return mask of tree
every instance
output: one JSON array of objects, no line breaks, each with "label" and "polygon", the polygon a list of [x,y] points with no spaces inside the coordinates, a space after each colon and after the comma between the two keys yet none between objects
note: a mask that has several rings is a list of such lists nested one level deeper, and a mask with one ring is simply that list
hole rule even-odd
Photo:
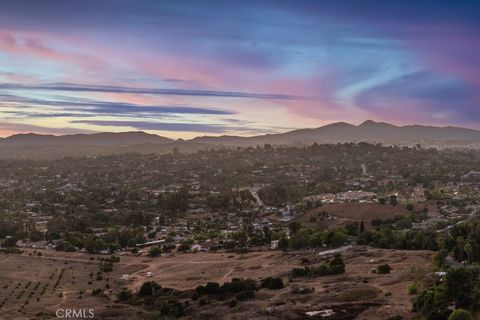
[{"label": "tree", "polygon": [[434,256],[433,259],[433,266],[438,270],[442,269],[445,264],[446,260],[446,259],[448,256],[448,251],[444,249],[440,249]]},{"label": "tree", "polygon": [[445,288],[438,286],[427,289],[419,294],[415,299],[413,306],[414,311],[418,312],[422,315],[428,320],[446,319],[450,313],[450,310],[448,310],[448,302],[446,298]]},{"label": "tree", "polygon": [[472,320],[472,314],[468,310],[462,309],[455,309],[450,315],[448,319],[449,320]]},{"label": "tree", "polygon": [[126,301],[130,299],[133,295],[131,291],[126,288],[124,288],[118,292],[117,297],[120,301]]},{"label": "tree", "polygon": [[285,237],[287,236],[283,235],[282,236],[279,240],[278,244],[278,248],[279,248],[284,251],[288,251],[287,250],[289,246],[289,240]]},{"label": "tree", "polygon": [[360,233],[363,233],[365,230],[364,221],[361,221],[360,228]]},{"label": "tree", "polygon": [[466,243],[464,246],[464,250],[467,256],[468,262],[471,262],[472,252],[473,254],[473,248],[471,244],[472,243]]},{"label": "tree", "polygon": [[288,226],[290,233],[290,234],[294,234],[302,228],[302,226],[301,222],[295,221],[296,222],[291,222]]},{"label": "tree", "polygon": [[190,248],[190,244],[186,243],[181,243],[177,250],[178,252],[182,252],[189,251],[191,247]]},{"label": "tree", "polygon": [[398,197],[396,195],[392,195],[389,197],[389,201],[391,205],[396,206],[398,203]]},{"label": "tree", "polygon": [[345,272],[345,264],[342,259],[340,254],[336,254],[334,258],[329,262],[329,268],[332,274],[340,274]]},{"label": "tree", "polygon": [[263,232],[264,236],[266,242],[269,243],[271,241],[272,233],[272,232],[268,226],[264,226],[263,228]]},{"label": "tree", "polygon": [[139,296],[142,297],[150,296],[154,296],[157,291],[161,289],[161,286],[159,285],[154,281],[149,281],[143,283],[138,293]]},{"label": "tree", "polygon": [[11,237],[6,237],[3,243],[3,246],[8,248],[15,247],[17,242],[17,239],[14,237],[13,237],[9,236]]},{"label": "tree", "polygon": [[238,236],[238,240],[239,250],[242,252],[247,252],[248,250],[247,241],[248,243],[248,237],[246,233],[245,232],[241,232]]},{"label": "tree", "polygon": [[377,267],[377,273],[380,274],[386,274],[390,273],[391,269],[391,267],[387,264],[382,264]]},{"label": "tree", "polygon": [[447,272],[445,284],[446,289],[446,293],[449,300],[453,300],[457,308],[469,308],[472,303],[472,292],[474,288],[474,279],[473,275],[471,271],[465,268],[457,268],[455,269],[451,269]]},{"label": "tree", "polygon": [[304,248],[308,246],[309,242],[308,236],[306,230],[302,229],[303,230],[295,232],[290,238],[289,245],[294,249],[299,249]]},{"label": "tree", "polygon": [[267,288],[273,290],[281,289],[284,288],[284,284],[282,279],[278,277],[268,277],[264,279],[263,279],[261,283],[261,287],[263,288]]},{"label": "tree", "polygon": [[149,250],[149,255],[152,257],[156,257],[161,254],[161,250],[160,247],[156,246],[152,246]]}]

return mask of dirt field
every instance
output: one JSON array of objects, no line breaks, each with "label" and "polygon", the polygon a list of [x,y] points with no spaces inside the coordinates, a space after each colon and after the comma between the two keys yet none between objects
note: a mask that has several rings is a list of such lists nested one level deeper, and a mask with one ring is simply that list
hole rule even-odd
[{"label": "dirt field", "polygon": [[[311,218],[317,216],[324,211],[335,217],[333,220],[329,220],[329,225],[334,227],[343,225],[357,221],[364,221],[368,227],[372,219],[387,219],[392,218],[396,215],[405,215],[411,213],[407,209],[405,204],[401,204],[394,206],[388,204],[368,203],[347,203],[343,204],[331,204],[322,206],[297,217],[294,219],[308,224]],[[431,211],[435,209],[435,207],[426,203],[418,203],[413,205],[417,212],[426,207]]]},{"label": "dirt field", "polygon": [[[103,280],[95,280],[99,266],[95,256],[84,254],[67,254],[43,250],[44,257],[21,255],[2,255],[0,262],[0,302],[7,300],[0,309],[0,319],[55,319],[54,313],[57,308],[73,307],[78,308],[95,308],[96,319],[144,319],[139,309],[115,303],[115,292],[125,286],[135,290],[145,281],[153,279],[162,286],[183,290],[192,289],[209,281],[225,282],[234,277],[247,277],[259,280],[268,276],[281,276],[287,286],[280,290],[261,289],[254,300],[242,302],[238,307],[232,309],[224,301],[202,306],[193,300],[185,319],[365,319],[387,319],[394,316],[400,316],[404,319],[411,319],[411,303],[405,287],[411,280],[411,267],[422,268],[427,272],[431,261],[431,252],[385,250],[354,247],[342,252],[347,272],[341,275],[312,278],[291,278],[291,268],[303,266],[300,259],[307,258],[310,265],[317,265],[327,259],[316,252],[253,252],[246,254],[212,253],[182,254],[154,258],[140,257],[121,257],[121,261],[115,264],[113,272],[102,274]],[[389,263],[393,269],[390,275],[371,274],[371,269],[383,263]],[[92,288],[104,288],[108,283],[112,291],[111,295],[107,289],[105,297],[91,296]],[[322,318],[318,315],[306,316],[307,312],[320,312],[330,310],[335,314],[329,318]],[[304,288],[314,288],[312,293],[300,294],[292,292]],[[122,274],[132,275],[132,282],[118,281]],[[146,277],[147,272],[153,272],[153,278]]]},{"label": "dirt field", "polygon": [[[278,252],[257,252],[241,255],[223,253],[213,254],[183,254],[144,261],[149,264],[148,268],[137,273],[137,279],[143,279],[146,272],[153,272],[153,279],[164,286],[180,289],[190,289],[210,281],[225,282],[234,277],[248,277],[259,280],[268,276],[281,276],[286,283],[286,288],[276,291],[260,290],[255,301],[245,302],[235,310],[223,305],[196,306],[195,313],[186,318],[195,319],[304,319],[306,312],[326,310],[347,310],[354,318],[339,314],[340,319],[387,319],[394,316],[400,316],[404,319],[412,318],[410,297],[407,293],[406,287],[412,279],[411,272],[412,268],[418,268],[427,274],[431,261],[431,253],[423,251],[402,251],[358,248],[354,247],[343,254],[347,272],[343,275],[322,277],[312,279],[290,278],[292,268],[302,266],[300,259],[308,258],[313,266],[326,260],[317,253],[307,252],[294,252],[285,254]],[[371,269],[387,262],[392,268],[391,274],[384,275],[372,274]],[[314,293],[297,295],[292,293],[293,288],[314,288]],[[141,285],[141,281],[132,283],[131,287],[135,288]],[[313,319],[320,317],[307,317]]]},{"label": "dirt field", "polygon": [[[97,278],[100,269],[97,257],[106,258],[104,256],[57,252],[53,251],[41,250],[43,256],[20,254],[0,254],[0,319],[53,319],[56,309],[69,307],[82,308],[93,308],[100,313],[113,298],[114,293],[123,285],[119,279],[121,275],[135,272],[145,266],[134,260],[116,263],[112,272],[104,272]],[[106,293],[105,297],[92,296],[91,290],[99,288]],[[111,294],[109,288],[113,290]]]}]

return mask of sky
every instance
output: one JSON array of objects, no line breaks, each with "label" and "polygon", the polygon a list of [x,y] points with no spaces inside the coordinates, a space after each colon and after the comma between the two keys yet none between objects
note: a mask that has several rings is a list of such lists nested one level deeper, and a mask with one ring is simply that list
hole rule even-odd
[{"label": "sky", "polygon": [[397,124],[451,125],[480,129],[480,1],[449,1],[291,0],[222,1],[210,0],[175,1],[103,0],[66,1],[62,0],[0,0],[0,137],[19,133],[62,134],[132,131],[144,131],[174,138],[189,138],[206,135],[237,135],[246,136],[289,131],[297,128],[314,127],[341,121],[357,124],[369,119]]}]

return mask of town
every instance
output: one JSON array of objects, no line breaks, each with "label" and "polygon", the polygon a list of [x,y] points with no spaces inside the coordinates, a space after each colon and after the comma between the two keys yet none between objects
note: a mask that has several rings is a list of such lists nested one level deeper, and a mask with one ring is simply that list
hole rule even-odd
[{"label": "town", "polygon": [[[466,241],[455,237],[478,224],[480,176],[477,150],[438,150],[419,147],[394,147],[363,143],[362,144],[313,145],[299,148],[266,146],[201,151],[193,154],[183,154],[175,150],[166,155],[134,154],[52,160],[0,160],[0,207],[2,220],[0,232],[4,254],[11,256],[28,256],[32,259],[59,259],[63,253],[65,259],[89,257],[86,261],[100,261],[100,269],[115,269],[117,259],[149,265],[148,269],[120,268],[116,277],[116,290],[109,281],[104,289],[94,288],[113,296],[130,293],[124,286],[133,290],[144,281],[166,281],[163,268],[154,266],[166,259],[210,259],[230,253],[265,256],[301,252],[318,257],[341,253],[347,261],[350,251],[373,249],[439,252],[435,259],[439,269],[443,266],[474,263],[478,258],[473,247],[464,249]],[[188,314],[189,307],[184,306],[179,314]],[[18,310],[28,315],[28,306]],[[10,308],[5,301],[0,308]],[[191,281],[192,287],[199,283]]]}]

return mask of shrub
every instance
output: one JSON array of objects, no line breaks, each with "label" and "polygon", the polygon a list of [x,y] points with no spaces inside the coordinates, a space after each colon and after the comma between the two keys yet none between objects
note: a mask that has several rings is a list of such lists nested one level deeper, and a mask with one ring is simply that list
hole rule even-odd
[{"label": "shrub", "polygon": [[125,288],[122,289],[122,290],[118,292],[117,297],[120,301],[126,301],[132,298],[133,296],[132,292],[129,290]]},{"label": "shrub", "polygon": [[292,271],[292,277],[298,277],[307,276],[311,277],[318,276],[316,277],[329,275],[340,274],[345,272],[345,265],[342,259],[341,260],[341,255],[337,254],[331,261],[317,267],[313,267],[295,268]]},{"label": "shrub", "polygon": [[182,252],[189,251],[190,249],[190,245],[186,243],[181,243],[177,250],[177,251]]},{"label": "shrub", "polygon": [[391,269],[391,267],[387,264],[382,264],[377,267],[377,273],[380,274],[386,274],[390,273]]},{"label": "shrub", "polygon": [[416,283],[412,283],[407,286],[407,288],[408,294],[413,295],[417,294],[418,292],[418,288]]},{"label": "shrub", "polygon": [[246,279],[233,278],[230,283],[226,283],[221,287],[226,291],[224,292],[233,293],[238,293],[242,291],[254,291],[258,289],[256,281],[248,278]]},{"label": "shrub", "polygon": [[244,301],[246,300],[253,299],[255,296],[255,292],[252,290],[245,290],[243,291],[242,291],[235,296],[236,299],[240,301]]},{"label": "shrub", "polygon": [[97,289],[92,289],[91,295],[92,294],[94,296],[101,294],[102,290],[101,288],[95,288]]},{"label": "shrub", "polygon": [[205,305],[209,304],[210,301],[209,300],[208,296],[205,295],[201,297],[198,301],[200,305]]},{"label": "shrub", "polygon": [[195,289],[195,293],[193,299],[196,299],[205,295],[213,296],[215,298],[220,300],[224,300],[228,296],[236,295],[236,300],[243,300],[252,299],[255,295],[255,291],[259,289],[256,281],[252,279],[246,278],[248,279],[233,278],[230,282],[226,282],[221,286],[215,282],[208,282],[205,286],[201,285]]},{"label": "shrub", "polygon": [[160,287],[162,286],[158,285],[155,281],[151,281],[147,282],[144,282],[141,287],[138,293],[139,296],[142,297],[153,295],[155,294],[155,292],[162,288]]},{"label": "shrub", "polygon": [[181,303],[174,299],[170,299],[167,303],[165,303],[161,306],[160,311],[162,316],[170,317],[174,317],[177,318],[182,316],[184,311],[184,307]]},{"label": "shrub", "polygon": [[284,288],[284,284],[281,278],[277,277],[268,277],[264,279],[263,279],[261,283],[261,287],[271,289],[271,290],[280,289]]},{"label": "shrub", "polygon": [[149,250],[149,254],[151,257],[155,257],[161,254],[161,248],[157,246],[152,246]]},{"label": "shrub", "polygon": [[234,298],[235,299],[231,299],[229,302],[229,305],[231,308],[236,307],[239,303],[239,301],[238,300]]},{"label": "shrub", "polygon": [[213,282],[208,282],[205,287],[205,290],[206,294],[216,294],[220,292],[220,287],[219,283]]},{"label": "shrub", "polygon": [[453,311],[448,318],[448,320],[472,320],[472,315],[468,310],[462,309],[457,309]]}]

